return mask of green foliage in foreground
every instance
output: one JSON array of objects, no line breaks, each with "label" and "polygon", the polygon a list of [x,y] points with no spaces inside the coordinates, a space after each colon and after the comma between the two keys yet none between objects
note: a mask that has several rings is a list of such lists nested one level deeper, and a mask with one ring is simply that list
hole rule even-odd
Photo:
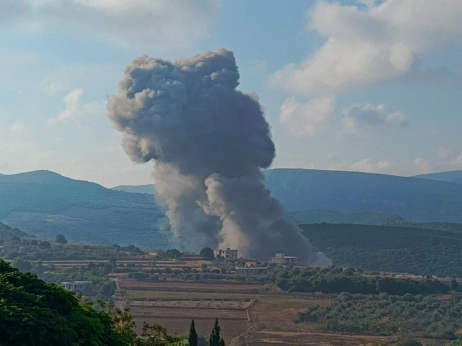
[{"label": "green foliage in foreground", "polygon": [[317,322],[322,323],[328,331],[361,334],[390,335],[398,332],[406,334],[419,335],[423,337],[436,338],[452,340],[456,338],[454,334],[462,322],[462,296],[453,296],[447,300],[440,300],[431,296],[413,295],[396,296],[383,293],[379,295],[367,295],[343,293],[334,299],[329,307],[322,308],[318,306],[313,307],[299,314],[299,320],[304,321]]},{"label": "green foliage in foreground", "polygon": [[166,346],[180,340],[167,334],[167,330],[158,324],[143,323],[142,334],[139,338],[134,330],[135,324],[128,308],[120,309],[100,301],[97,307],[88,299],[81,301],[73,294],[56,285],[46,283],[33,274],[20,272],[1,259],[0,262],[0,345],[17,346],[88,346]]},{"label": "green foliage in foreground", "polygon": [[395,295],[416,294],[426,294],[445,293],[449,291],[450,287],[436,280],[429,280],[421,281],[387,277],[354,275],[354,269],[345,269],[332,267],[328,268],[310,267],[303,268],[277,268],[274,272],[272,278],[275,284],[282,289],[297,292],[308,292],[339,293],[346,292],[350,293],[373,294],[386,293]]},{"label": "green foliage in foreground", "polygon": [[101,346],[105,345],[112,346],[124,345],[120,335],[115,332],[114,323],[109,315],[103,311],[97,311],[88,303],[82,303],[71,293],[55,285],[46,283],[30,273],[22,273],[0,259],[0,335],[2,335],[2,342],[7,345],[33,345],[67,346],[88,345]]},{"label": "green foliage in foreground", "polygon": [[428,274],[443,277],[462,277],[462,231],[459,225],[441,224],[440,230],[426,228],[424,223],[421,228],[398,226],[377,226],[342,224],[332,224],[322,223],[311,225],[300,225],[304,235],[308,237],[317,251],[322,251],[333,260],[335,265],[342,266],[351,266],[371,270],[402,272],[423,275]]}]

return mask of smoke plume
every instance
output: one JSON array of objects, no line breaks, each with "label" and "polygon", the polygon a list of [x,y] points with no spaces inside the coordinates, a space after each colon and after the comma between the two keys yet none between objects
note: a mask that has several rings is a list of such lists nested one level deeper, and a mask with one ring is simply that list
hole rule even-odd
[{"label": "smoke plume", "polygon": [[310,242],[301,233],[299,228],[283,218],[283,212],[279,203],[264,186],[262,170],[269,167],[275,157],[275,148],[270,136],[269,126],[264,117],[256,94],[244,93],[237,90],[239,75],[233,53],[223,48],[213,52],[207,52],[187,58],[171,61],[143,56],[135,59],[125,70],[125,76],[119,84],[118,93],[108,99],[109,116],[115,128],[124,133],[123,146],[131,160],[138,163],[155,160],[154,176],[159,196],[166,205],[171,228],[178,245],[184,249],[197,249],[203,246],[236,248],[242,256],[265,259],[277,252],[284,252],[301,257],[307,264],[315,261]]}]

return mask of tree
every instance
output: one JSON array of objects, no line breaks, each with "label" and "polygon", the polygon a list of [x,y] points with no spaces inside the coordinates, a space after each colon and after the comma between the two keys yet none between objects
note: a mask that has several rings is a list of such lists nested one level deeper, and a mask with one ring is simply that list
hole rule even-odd
[{"label": "tree", "polygon": [[221,338],[220,337],[220,329],[218,321],[218,319],[216,319],[215,322],[214,327],[210,336],[209,341],[209,346],[225,346],[225,343],[223,339]]},{"label": "tree", "polygon": [[181,252],[179,250],[175,249],[170,249],[165,252],[165,255],[170,258],[177,258],[182,256]]},{"label": "tree", "polygon": [[2,338],[2,344],[15,346],[26,345],[70,346],[81,345],[106,346],[126,346],[116,330],[110,315],[103,311],[98,311],[91,307],[91,302],[80,302],[73,293],[66,291],[62,288],[55,285],[46,283],[35,275],[30,273],[21,273],[4,261],[0,259],[0,334]]},{"label": "tree", "polygon": [[44,269],[41,258],[40,260],[39,258],[36,262],[33,262],[30,272],[37,275],[40,275],[44,273]]},{"label": "tree", "polygon": [[39,244],[39,248],[44,249],[49,249],[51,248],[51,244],[47,241],[41,241]]},{"label": "tree", "polygon": [[190,329],[188,341],[189,342],[189,346],[198,346],[198,337],[197,333],[195,329],[195,324],[193,319],[192,318]]},{"label": "tree", "polygon": [[104,274],[107,274],[112,273],[113,269],[113,266],[109,263],[105,263],[103,269]]},{"label": "tree", "polygon": [[68,242],[65,237],[65,236],[61,234],[57,234],[55,238],[55,242],[61,244],[66,244]]},{"label": "tree", "polygon": [[214,254],[213,250],[209,247],[204,247],[200,252],[200,256],[208,260],[213,260],[214,258]]},{"label": "tree", "polygon": [[109,263],[113,266],[111,267],[116,268],[116,258],[117,257],[111,256],[109,260]]},{"label": "tree", "polygon": [[22,257],[17,257],[13,259],[12,266],[18,269],[19,271],[24,272],[29,272],[31,269],[31,262],[23,259]]},{"label": "tree", "polygon": [[451,282],[451,290],[456,291],[458,291],[458,284],[456,280],[454,278]]},{"label": "tree", "polygon": [[180,341],[180,339],[172,336],[168,335],[166,328],[163,327],[155,323],[151,324],[151,325],[143,321],[143,325],[141,337],[135,345],[140,346],[167,346],[172,343]]}]

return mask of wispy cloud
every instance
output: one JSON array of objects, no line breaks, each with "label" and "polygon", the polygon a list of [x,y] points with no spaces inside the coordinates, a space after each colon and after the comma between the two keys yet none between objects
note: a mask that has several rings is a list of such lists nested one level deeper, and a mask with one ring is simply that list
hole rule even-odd
[{"label": "wispy cloud", "polygon": [[73,34],[77,32],[98,37],[115,43],[120,46],[127,47],[141,46],[148,47],[161,44],[165,47],[174,47],[188,45],[193,42],[208,36],[210,28],[219,14],[221,2],[213,0],[199,0],[195,1],[181,0],[47,0],[40,1],[31,0],[2,0],[0,4],[0,24],[9,27],[13,26],[27,32],[36,32],[49,29],[59,29]]},{"label": "wispy cloud", "polygon": [[283,124],[287,124],[292,132],[297,135],[314,135],[319,128],[329,123],[336,107],[335,99],[331,98],[321,98],[312,100],[306,103],[301,103],[296,101],[295,98],[288,98],[282,105],[280,111],[280,122]]},{"label": "wispy cloud", "polygon": [[81,100],[84,90],[83,88],[77,88],[64,97],[64,101],[66,108],[55,117],[48,120],[49,124],[55,124],[61,122],[74,121],[78,121],[86,119],[93,117],[105,115],[106,112],[104,103],[100,102],[96,102],[84,103]]},{"label": "wispy cloud", "polygon": [[343,131],[347,134],[354,134],[360,136],[369,134],[371,130],[378,128],[389,129],[406,127],[409,123],[407,116],[401,111],[388,113],[385,104],[374,106],[370,104],[360,105],[362,104],[357,104],[342,110],[343,115],[342,119]]}]

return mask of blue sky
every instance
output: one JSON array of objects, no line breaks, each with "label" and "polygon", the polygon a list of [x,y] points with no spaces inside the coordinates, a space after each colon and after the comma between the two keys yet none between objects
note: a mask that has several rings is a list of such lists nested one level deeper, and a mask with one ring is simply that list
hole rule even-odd
[{"label": "blue sky", "polygon": [[404,175],[462,169],[462,142],[459,135],[462,124],[462,21],[462,3],[458,0],[401,0],[363,1],[201,0],[1,0],[0,8],[0,173],[9,174],[40,169],[48,169],[73,178],[94,181],[109,187],[122,184],[145,184],[151,182],[152,164],[133,165],[120,146],[121,135],[112,128],[105,109],[106,96],[115,93],[124,68],[132,59],[142,54],[169,59],[173,59],[223,47],[234,51],[241,74],[240,90],[256,92],[265,108],[277,150],[273,167],[292,167],[360,171]]}]

